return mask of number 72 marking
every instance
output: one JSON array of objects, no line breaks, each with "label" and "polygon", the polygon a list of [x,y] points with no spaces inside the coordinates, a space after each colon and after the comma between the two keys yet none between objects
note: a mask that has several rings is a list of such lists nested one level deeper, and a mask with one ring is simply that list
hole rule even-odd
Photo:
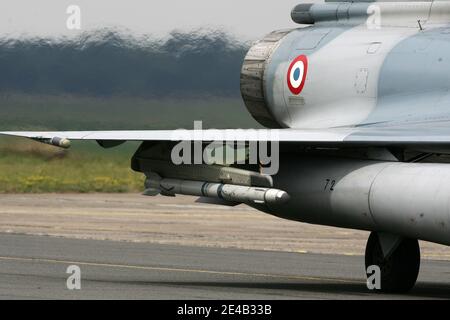
[{"label": "number 72 marking", "polygon": [[334,191],[334,189],[336,182],[334,179],[326,179],[326,185],[325,183],[324,192],[325,190]]}]

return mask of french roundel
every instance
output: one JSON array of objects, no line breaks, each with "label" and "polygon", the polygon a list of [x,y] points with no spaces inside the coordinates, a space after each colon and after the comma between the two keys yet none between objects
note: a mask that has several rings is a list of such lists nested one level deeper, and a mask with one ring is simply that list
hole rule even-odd
[{"label": "french roundel", "polygon": [[287,75],[287,80],[288,86],[291,92],[296,95],[299,95],[303,89],[305,82],[308,69],[308,60],[306,55],[301,55],[294,59],[291,63],[288,70]]}]

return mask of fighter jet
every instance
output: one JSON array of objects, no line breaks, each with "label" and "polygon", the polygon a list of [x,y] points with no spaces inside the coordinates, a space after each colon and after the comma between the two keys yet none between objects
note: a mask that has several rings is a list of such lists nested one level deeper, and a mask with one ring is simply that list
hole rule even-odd
[{"label": "fighter jet", "polygon": [[[94,140],[104,147],[113,147],[125,141],[142,141],[131,161],[132,169],[147,175],[143,194],[173,196],[180,194],[194,195],[213,202],[230,205],[243,203],[281,218],[315,224],[371,231],[365,253],[365,267],[378,266],[381,273],[381,292],[406,292],[413,288],[418,276],[420,265],[419,239],[450,246],[450,163],[426,163],[423,159],[436,154],[450,154],[450,1],[434,1],[398,2],[334,1],[298,4],[291,12],[292,20],[298,24],[297,28],[272,32],[252,46],[244,60],[240,80],[242,97],[250,113],[265,129],[256,129],[249,135],[242,130],[192,130],[13,132],[0,132],[5,135],[24,137],[67,148],[72,140]],[[184,148],[180,158],[192,159],[198,153],[202,154],[221,135],[234,143],[231,148],[249,150],[256,144],[259,149],[264,142],[280,156],[277,170],[267,174],[267,165],[259,152],[234,163],[173,161],[174,150]],[[192,146],[192,155],[185,151]]]}]

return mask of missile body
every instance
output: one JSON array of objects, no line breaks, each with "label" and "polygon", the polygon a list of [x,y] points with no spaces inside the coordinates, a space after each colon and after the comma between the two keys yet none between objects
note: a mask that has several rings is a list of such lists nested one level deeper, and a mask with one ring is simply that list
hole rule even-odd
[{"label": "missile body", "polygon": [[71,146],[71,143],[69,139],[65,138],[58,137],[54,137],[52,138],[33,138],[33,140],[46,144],[62,148],[67,149]]},{"label": "missile body", "polygon": [[272,205],[284,203],[289,200],[289,195],[284,191],[272,188],[251,187],[247,186],[236,185],[187,180],[173,179],[161,179],[155,175],[148,178],[145,183],[146,190],[144,194],[151,195],[161,194],[168,196],[173,196],[177,194],[216,198],[232,202],[252,204]]}]

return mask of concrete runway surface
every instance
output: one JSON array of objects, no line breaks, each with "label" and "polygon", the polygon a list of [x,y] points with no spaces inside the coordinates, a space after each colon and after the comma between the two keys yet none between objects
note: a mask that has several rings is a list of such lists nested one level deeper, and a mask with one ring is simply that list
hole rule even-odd
[{"label": "concrete runway surface", "polygon": [[[162,197],[150,198],[133,195],[0,195],[0,299],[24,298],[29,299],[135,299],[385,299],[450,298],[450,248],[421,242],[424,257],[417,287],[408,295],[386,295],[369,293],[365,285],[363,259],[364,246],[368,233],[356,231],[314,226],[274,218],[243,206],[233,208],[196,204],[191,197],[166,198]],[[66,268],[74,264],[81,268],[81,290],[70,291],[66,287]]]}]

